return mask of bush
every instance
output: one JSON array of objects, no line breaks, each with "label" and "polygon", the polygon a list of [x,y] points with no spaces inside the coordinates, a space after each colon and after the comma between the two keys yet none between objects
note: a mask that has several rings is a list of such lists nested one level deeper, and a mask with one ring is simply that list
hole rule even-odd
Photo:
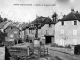
[{"label": "bush", "polygon": [[50,47],[58,47],[58,44],[54,43],[50,45],[52,46]]},{"label": "bush", "polygon": [[7,33],[3,32],[0,30],[0,43],[5,42],[5,38],[7,35]]},{"label": "bush", "polygon": [[71,50],[71,45],[70,44],[65,46],[66,47],[56,44],[57,43],[53,43],[52,45],[51,43],[51,47],[55,47],[66,48],[70,48]]},{"label": "bush", "polygon": [[23,43],[22,40],[21,41],[19,38],[18,43]]},{"label": "bush", "polygon": [[65,47],[60,45],[57,47],[63,48]]},{"label": "bush", "polygon": [[71,45],[69,44],[70,45],[66,45],[65,48],[71,48]]}]

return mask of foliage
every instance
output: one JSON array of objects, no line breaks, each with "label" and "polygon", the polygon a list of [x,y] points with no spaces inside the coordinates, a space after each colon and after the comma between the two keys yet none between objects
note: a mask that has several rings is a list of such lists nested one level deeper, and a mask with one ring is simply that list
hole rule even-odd
[{"label": "foliage", "polygon": [[69,44],[70,45],[66,45],[65,48],[71,48],[71,45]]},{"label": "foliage", "polygon": [[4,42],[5,40],[6,35],[7,37],[7,33],[0,31],[0,43]]},{"label": "foliage", "polygon": [[51,44],[51,47],[55,47],[64,48],[70,48],[71,50],[71,45],[69,44],[70,45],[65,45],[65,47],[57,44],[55,43]]},{"label": "foliage", "polygon": [[50,45],[52,46],[50,47],[58,47],[58,44],[54,43]]},{"label": "foliage", "polygon": [[55,11],[54,14],[52,16],[54,22],[56,23],[57,21],[58,15]]},{"label": "foliage", "polygon": [[7,18],[4,18],[3,21],[4,22],[8,20]]},{"label": "foliage", "polygon": [[21,38],[20,40],[19,38],[18,43],[23,43]]},{"label": "foliage", "polygon": [[5,18],[3,19],[0,14],[0,23],[7,21],[9,19]]},{"label": "foliage", "polygon": [[54,14],[53,13],[52,18],[59,16],[58,15],[55,11]]}]

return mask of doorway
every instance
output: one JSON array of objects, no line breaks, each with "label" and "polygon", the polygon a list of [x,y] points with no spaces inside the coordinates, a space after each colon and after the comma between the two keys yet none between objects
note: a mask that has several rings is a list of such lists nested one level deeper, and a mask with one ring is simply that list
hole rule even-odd
[{"label": "doorway", "polygon": [[53,41],[51,41],[52,39],[51,38],[53,37],[49,36],[45,36],[45,44],[49,44]]}]

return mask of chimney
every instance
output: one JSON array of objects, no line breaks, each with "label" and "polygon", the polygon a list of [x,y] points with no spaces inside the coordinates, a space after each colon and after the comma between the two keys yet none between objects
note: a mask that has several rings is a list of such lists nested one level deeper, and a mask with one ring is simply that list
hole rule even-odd
[{"label": "chimney", "polygon": [[72,7],[71,12],[75,13],[74,8],[73,9]]},{"label": "chimney", "polygon": [[79,13],[77,10],[76,13]]},{"label": "chimney", "polygon": [[63,17],[66,17],[66,15],[63,15]]}]

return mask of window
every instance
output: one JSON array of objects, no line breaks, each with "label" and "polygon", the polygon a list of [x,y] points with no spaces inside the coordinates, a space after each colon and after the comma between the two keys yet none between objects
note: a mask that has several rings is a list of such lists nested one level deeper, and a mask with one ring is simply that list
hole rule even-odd
[{"label": "window", "polygon": [[64,21],[60,22],[63,24],[61,25],[64,25]]},{"label": "window", "polygon": [[17,31],[14,31],[14,34],[17,34]]},{"label": "window", "polygon": [[13,36],[15,35],[10,35],[11,38],[15,37]]},{"label": "window", "polygon": [[62,39],[60,39],[60,45],[64,46],[65,44],[64,45],[64,40]]},{"label": "window", "polygon": [[32,28],[32,34],[34,34],[34,30]]},{"label": "window", "polygon": [[77,36],[77,29],[73,29],[73,35]]},{"label": "window", "polygon": [[14,39],[10,39],[7,41],[14,41]]},{"label": "window", "polygon": [[32,29],[30,30],[31,32],[32,35]]},{"label": "window", "polygon": [[51,27],[51,24],[49,24],[49,27]]},{"label": "window", "polygon": [[78,24],[77,21],[72,21],[72,25],[77,25]]},{"label": "window", "polygon": [[12,27],[11,28],[12,30]]},{"label": "window", "polygon": [[64,34],[64,29],[61,29],[61,34]]},{"label": "window", "polygon": [[55,30],[53,30],[53,36],[55,34]]},{"label": "window", "polygon": [[31,29],[31,34],[33,34],[33,29]]},{"label": "window", "polygon": [[74,21],[74,25],[77,25],[77,21]]},{"label": "window", "polygon": [[73,39],[73,44],[76,45],[77,43],[77,39]]},{"label": "window", "polygon": [[5,32],[3,31],[5,30],[1,29],[2,32]]}]

